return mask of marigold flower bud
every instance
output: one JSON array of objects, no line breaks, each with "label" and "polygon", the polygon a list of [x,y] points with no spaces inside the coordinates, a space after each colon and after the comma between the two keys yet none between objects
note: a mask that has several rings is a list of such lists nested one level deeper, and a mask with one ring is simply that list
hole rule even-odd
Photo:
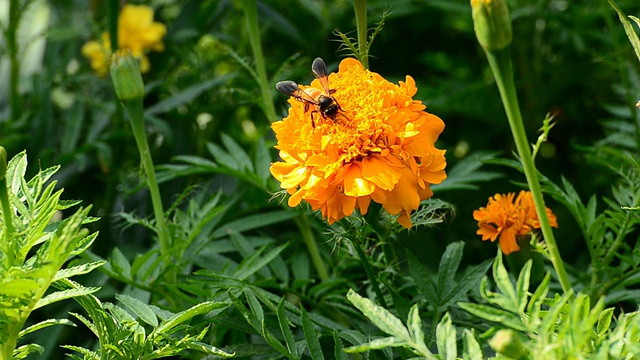
[{"label": "marigold flower bud", "polygon": [[489,345],[498,353],[512,359],[525,359],[528,352],[523,345],[520,336],[514,331],[510,329],[503,329],[498,331],[494,337],[489,340]]},{"label": "marigold flower bud", "polygon": [[126,50],[120,50],[113,54],[111,63],[110,72],[113,84],[118,98],[123,101],[137,99],[141,99],[144,95],[144,86],[138,62],[132,55],[130,51]]},{"label": "marigold flower bud", "polygon": [[512,40],[511,20],[506,2],[506,0],[471,0],[472,12],[475,32],[481,46],[487,51],[499,50],[508,46]]},{"label": "marigold flower bud", "polygon": [[7,162],[7,153],[4,147],[0,146],[0,180],[5,178],[6,174]]}]

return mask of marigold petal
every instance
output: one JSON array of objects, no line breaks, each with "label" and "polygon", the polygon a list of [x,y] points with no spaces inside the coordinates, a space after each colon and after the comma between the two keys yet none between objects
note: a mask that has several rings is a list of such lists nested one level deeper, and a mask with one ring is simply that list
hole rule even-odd
[{"label": "marigold petal", "polygon": [[399,172],[395,171],[383,157],[373,156],[363,158],[362,165],[362,174],[364,178],[370,181],[383,190],[392,190],[397,183],[401,175]]},{"label": "marigold petal", "polygon": [[509,255],[513,252],[520,250],[520,248],[517,243],[515,234],[512,230],[508,229],[502,232],[499,239],[499,246],[501,247],[502,251],[505,255]]}]

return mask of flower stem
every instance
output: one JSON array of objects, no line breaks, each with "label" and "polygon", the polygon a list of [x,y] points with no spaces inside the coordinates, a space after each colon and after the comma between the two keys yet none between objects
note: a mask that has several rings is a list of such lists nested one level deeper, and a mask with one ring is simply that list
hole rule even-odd
[{"label": "flower stem", "polygon": [[360,61],[365,69],[369,69],[368,56],[368,48],[367,37],[368,33],[367,18],[367,4],[366,0],[354,0],[354,8],[355,12],[356,24],[358,43],[358,57]]},{"label": "flower stem", "polygon": [[321,280],[324,281],[329,278],[329,273],[322,258],[321,258],[317,244],[312,233],[308,219],[306,215],[304,214],[296,217],[295,221],[301,232],[302,237],[305,244],[310,255],[315,268]]},{"label": "flower stem", "polygon": [[136,143],[141,157],[141,163],[145,174],[151,197],[154,214],[156,222],[161,255],[165,261],[165,265],[170,265],[172,261],[171,247],[168,229],[166,223],[162,202],[153,164],[146,136],[144,124],[142,97],[128,101],[124,101],[123,103],[129,116]]},{"label": "flower stem", "polygon": [[515,89],[510,52],[510,45],[499,50],[487,50],[486,54],[495,78],[508,119],[517,150],[521,160],[528,185],[530,189],[539,219],[542,232],[547,245],[551,261],[559,279],[562,289],[566,292],[571,289],[570,283],[556,244],[546,211],[541,188],[527,139],[519,106]]},{"label": "flower stem", "polygon": [[267,77],[266,67],[260,40],[260,33],[258,21],[257,8],[256,0],[242,0],[245,16],[245,20],[256,68],[257,80],[260,90],[263,110],[269,121],[269,122],[277,121],[277,116],[272,97],[272,90]]},{"label": "flower stem", "polygon": [[363,249],[364,242],[363,239],[359,239],[353,244],[363,265],[366,274],[372,286],[373,290],[376,295],[381,306],[388,309],[388,306],[385,300],[376,277],[372,270],[370,265],[369,260]]}]

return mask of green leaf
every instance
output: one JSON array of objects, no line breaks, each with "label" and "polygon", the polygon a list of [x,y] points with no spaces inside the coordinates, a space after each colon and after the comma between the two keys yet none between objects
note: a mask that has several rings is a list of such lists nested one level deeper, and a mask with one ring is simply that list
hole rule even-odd
[{"label": "green leaf", "polygon": [[267,147],[262,137],[260,137],[257,143],[254,147],[255,151],[255,160],[254,165],[256,172],[258,176],[262,181],[262,185],[265,186],[267,181],[271,176],[271,174],[269,170],[271,161],[271,157]]},{"label": "green leaf", "polygon": [[530,283],[530,275],[533,263],[533,262],[530,258],[525,264],[521,270],[516,284],[516,295],[519,302],[518,310],[523,313],[528,303],[528,291]]},{"label": "green leaf", "polygon": [[245,288],[244,291],[243,291],[247,300],[252,313],[257,320],[262,323],[264,319],[264,312],[260,303],[253,292],[249,288]]},{"label": "green leaf", "polygon": [[54,292],[39,300],[34,307],[33,310],[37,309],[56,302],[63,300],[82,296],[91,294],[96,292],[101,289],[97,287],[81,287],[77,289],[72,289]]},{"label": "green leaf", "polygon": [[463,359],[468,360],[484,360],[484,355],[481,347],[474,335],[473,330],[465,329],[463,331]]},{"label": "green leaf", "polygon": [[60,347],[70,350],[75,351],[83,355],[85,357],[81,358],[76,356],[72,354],[66,354],[69,356],[73,356],[74,358],[88,360],[100,360],[100,355],[96,352],[91,351],[82,347],[70,345],[63,345]]},{"label": "green leaf", "polygon": [[424,334],[422,326],[422,322],[419,313],[417,303],[410,309],[408,317],[407,327],[411,336],[416,343],[424,342]]},{"label": "green leaf", "polygon": [[436,340],[438,351],[438,353],[442,359],[447,360],[456,360],[457,356],[456,339],[456,330],[452,323],[449,313],[446,313],[439,323],[436,328]]},{"label": "green leaf", "polygon": [[341,340],[339,336],[338,335],[337,331],[333,331],[334,345],[335,343],[334,350],[334,358],[337,360],[348,360],[346,353]]},{"label": "green leaf", "polygon": [[37,352],[42,355],[44,353],[45,349],[41,345],[35,344],[26,344],[14,349],[12,359],[15,360],[24,359],[30,354]]},{"label": "green leaf", "polygon": [[224,358],[228,358],[235,357],[235,353],[228,353],[222,350],[211,345],[200,342],[194,341],[187,341],[183,343],[187,348],[195,350],[219,357]]},{"label": "green leaf", "polygon": [[235,77],[236,73],[230,73],[191,86],[174,95],[159,102],[147,108],[144,113],[145,117],[153,115],[157,115],[174,109],[195,99],[208,89],[225,83]]},{"label": "green leaf", "polygon": [[122,275],[127,279],[131,279],[131,266],[125,255],[116,247],[112,250],[112,256],[110,260],[110,264],[114,270]]},{"label": "green leaf", "polygon": [[385,349],[383,348],[406,346],[407,342],[404,340],[397,337],[391,336],[392,337],[381,338],[365,343],[354,346],[349,347],[345,349],[345,352],[350,353],[357,353],[372,350]]},{"label": "green leaf", "polygon": [[67,319],[48,319],[35,324],[28,327],[20,331],[18,337],[19,339],[29,334],[41,329],[56,325],[66,325],[76,327],[75,323]]},{"label": "green leaf", "polygon": [[275,338],[269,331],[264,321],[262,321],[261,327],[262,335],[269,345],[277,351],[289,359],[298,359],[285,348],[278,339]]},{"label": "green leaf", "polygon": [[372,301],[362,297],[354,291],[350,289],[347,295],[348,300],[366,316],[370,320],[378,327],[387,334],[392,335],[405,341],[410,341],[411,337],[408,331],[400,320],[383,307],[377,305]]},{"label": "green leaf", "polygon": [[494,308],[494,307],[482,304],[464,303],[458,303],[459,306],[466,311],[480,318],[498,323],[518,331],[527,331],[527,328],[523,324],[519,316],[508,311],[501,309]]},{"label": "green leaf", "polygon": [[268,264],[280,254],[288,245],[288,242],[275,248],[271,250],[262,256],[260,256],[264,250],[266,246],[255,252],[250,256],[244,259],[234,271],[233,274],[234,277],[240,280],[245,280]]},{"label": "green leaf", "polygon": [[241,171],[254,172],[254,168],[251,159],[242,147],[229,136],[226,134],[222,133],[221,136],[222,143],[224,144],[228,152],[235,161],[237,165],[236,169]]},{"label": "green leaf", "polygon": [[137,299],[127,295],[116,294],[116,299],[121,302],[124,306],[130,310],[140,318],[144,322],[154,327],[154,328],[158,326],[158,320],[155,314],[151,308],[145,303]]},{"label": "green leaf", "polygon": [[289,319],[287,318],[285,310],[285,305],[286,299],[283,297],[280,301],[277,308],[277,316],[280,328],[284,338],[287,347],[289,352],[296,355],[294,351],[295,347],[295,340],[292,331],[291,331]]},{"label": "green leaf", "polygon": [[302,305],[301,308],[301,317],[303,330],[307,344],[309,348],[310,353],[313,360],[325,360],[319,343],[318,336],[308,315],[306,311]]},{"label": "green leaf", "polygon": [[79,275],[86,274],[99,267],[103,266],[107,262],[103,260],[98,260],[100,261],[95,261],[79,265],[66,269],[62,269],[57,272],[54,277],[52,281],[56,281],[62,279],[64,279]]},{"label": "green leaf", "polygon": [[[632,25],[626,17],[625,15],[619,7],[614,0],[608,0],[610,5],[612,6],[617,13],[623,26],[628,38],[632,45],[634,49],[639,61],[640,61],[640,40],[634,29]],[[631,18],[635,21],[640,25],[636,20],[637,19]]]},{"label": "green leaf", "polygon": [[454,278],[462,257],[462,252],[465,245],[461,242],[455,242],[448,245],[440,261],[437,282],[437,290],[439,298],[442,299],[446,293],[448,293],[454,285]]},{"label": "green leaf", "polygon": [[609,330],[611,324],[612,318],[614,312],[614,308],[607,308],[599,314],[598,323],[597,322],[596,332],[600,338],[601,337],[605,335],[604,334]]},{"label": "green leaf", "polygon": [[237,219],[233,221],[223,225],[212,234],[212,238],[217,239],[226,236],[229,231],[235,231],[241,233],[245,231],[257,229],[282,222],[292,219],[298,215],[297,211],[282,210],[280,211],[271,211],[271,212],[253,215]]},{"label": "green leaf", "polygon": [[208,301],[196,305],[188,309],[176,314],[170,318],[163,322],[153,331],[152,335],[157,335],[162,334],[167,332],[176,326],[190,319],[195,316],[202,314],[205,314],[211,311],[225,308],[230,305],[227,303]]},{"label": "green leaf", "polygon": [[440,303],[434,282],[433,282],[429,273],[426,268],[422,265],[417,257],[407,250],[407,256],[410,273],[416,284],[419,292],[424,296],[427,301],[434,309],[438,309],[440,307]]},{"label": "green leaf", "polygon": [[500,290],[503,295],[508,299],[509,303],[509,307],[504,309],[510,310],[515,312],[519,308],[518,304],[518,300],[512,283],[509,277],[509,275],[503,263],[503,258],[502,253],[500,249],[498,249],[498,254],[495,259],[493,266],[493,277],[496,284]]}]

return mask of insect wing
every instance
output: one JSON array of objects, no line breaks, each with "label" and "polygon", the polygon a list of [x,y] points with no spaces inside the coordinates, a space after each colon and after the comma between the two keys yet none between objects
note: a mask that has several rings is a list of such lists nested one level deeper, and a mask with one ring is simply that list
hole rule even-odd
[{"label": "insect wing", "polygon": [[276,89],[282,93],[289,96],[293,97],[299,101],[304,102],[308,102],[313,104],[318,105],[317,101],[307,93],[301,89],[299,87],[294,81],[281,81],[276,84]]},{"label": "insect wing", "polygon": [[320,82],[326,94],[331,94],[335,92],[335,90],[329,89],[328,76],[328,71],[325,62],[319,57],[314,60],[312,64],[312,71],[314,75]]}]

